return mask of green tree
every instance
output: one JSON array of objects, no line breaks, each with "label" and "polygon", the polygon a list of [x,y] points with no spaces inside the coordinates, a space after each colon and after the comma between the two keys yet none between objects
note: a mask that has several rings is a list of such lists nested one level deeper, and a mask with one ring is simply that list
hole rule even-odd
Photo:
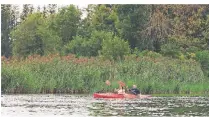
[{"label": "green tree", "polygon": [[102,45],[101,55],[105,58],[107,59],[114,60],[123,60],[125,55],[128,55],[130,52],[130,50],[128,42],[117,37],[113,37],[115,38],[111,38],[109,39],[103,40]]},{"label": "green tree", "polygon": [[44,55],[50,53],[54,53],[59,51],[60,43],[60,37],[55,34],[57,33],[48,28],[48,24],[47,22],[48,20],[44,18],[43,14],[39,13],[35,13],[30,15],[29,15],[25,21],[20,24],[17,28],[17,29],[12,31],[12,39],[14,40],[13,45],[13,54],[17,56],[24,57],[29,56],[27,55],[35,54]]},{"label": "green tree", "polygon": [[26,17],[30,14],[30,4],[23,4],[23,9],[20,17],[22,22],[23,21],[27,18]]},{"label": "green tree", "polygon": [[12,47],[12,40],[10,34],[11,30],[15,28],[18,24],[17,20],[18,18],[18,7],[14,5],[12,6],[13,5],[8,5],[2,4],[1,7],[1,50],[2,48],[1,53],[1,55],[4,56],[8,57],[12,55],[12,51],[11,53]]},{"label": "green tree", "polygon": [[204,48],[209,50],[209,16],[208,14],[207,19],[205,24],[206,26],[205,31],[202,32],[203,36],[204,36],[204,40],[202,40],[206,43],[202,45],[205,47]]},{"label": "green tree", "polygon": [[34,8],[32,3],[29,7],[29,14],[32,14],[34,12]]},{"label": "green tree", "polygon": [[50,14],[54,14],[56,12],[57,4],[49,4],[47,9],[49,13]]},{"label": "green tree", "polygon": [[42,12],[44,17],[46,18],[47,16],[47,8],[44,4],[43,9],[43,11]]},{"label": "green tree", "polygon": [[74,37],[74,39],[68,43],[65,47],[66,54],[71,53],[83,56],[97,56],[99,55],[98,51],[102,49],[102,41],[105,40],[111,39],[113,36],[114,35],[110,32],[100,31],[93,31],[90,37],[91,38],[87,38],[79,36]]},{"label": "green tree", "polygon": [[204,51],[200,51],[196,53],[196,60],[197,60],[201,63],[202,69],[207,77],[209,78],[209,51],[207,50],[202,50]]},{"label": "green tree", "polygon": [[83,18],[79,24],[77,32],[77,35],[82,36],[80,37],[90,38],[92,32],[95,31],[95,28],[92,23],[92,18],[94,14],[94,10],[96,6],[97,5],[87,5],[89,6],[85,9],[84,10],[85,13],[86,11],[87,15],[84,19]]},{"label": "green tree", "polygon": [[92,19],[92,24],[95,29],[99,31],[105,31],[112,32],[115,34],[113,35],[118,35],[118,32],[116,28],[116,22],[118,22],[118,18],[117,16],[116,9],[115,5],[96,5],[98,6],[94,6],[93,12],[90,13],[92,13],[91,17],[92,15],[91,21]]},{"label": "green tree", "polygon": [[[160,21],[165,21],[161,23],[163,25],[158,25],[157,27],[161,26],[163,30],[162,29],[164,35],[160,36],[159,40],[159,45],[163,44],[164,45],[164,43],[172,46],[172,42],[168,39],[173,38],[177,42],[181,49],[181,52],[185,54],[187,52],[195,52],[201,49],[203,49],[207,48],[207,39],[205,38],[207,34],[207,19],[208,9],[207,5],[167,5],[161,6],[161,5],[154,8],[156,9],[155,13],[160,14],[162,14],[162,17]],[[154,18],[155,22],[159,18]],[[157,35],[161,34],[158,31]],[[163,46],[165,51],[166,50],[165,46],[164,46]],[[158,37],[156,36],[154,35],[154,37]]]},{"label": "green tree", "polygon": [[117,29],[119,30],[121,38],[124,39],[125,39],[129,42],[131,49],[134,49],[136,47],[140,49],[144,49],[144,48],[148,49],[145,44],[146,44],[144,41],[144,37],[142,33],[143,29],[144,30],[147,23],[149,19],[150,10],[150,6],[148,5],[117,5],[117,12],[119,21],[117,24]]},{"label": "green tree", "polygon": [[202,34],[201,34],[205,27],[205,21],[207,13],[205,13],[207,9],[207,5],[173,5],[168,7],[172,10],[171,16],[172,14],[172,25],[173,31],[171,32],[174,32],[173,35],[189,37],[196,38],[202,37]]},{"label": "green tree", "polygon": [[73,36],[76,36],[78,27],[79,25],[81,15],[81,11],[73,5],[72,5],[65,7],[61,8],[61,10],[59,11],[51,25],[52,29],[56,32],[58,32],[58,35],[61,37],[62,41],[62,45],[65,45],[66,44],[73,39]]},{"label": "green tree", "polygon": [[205,21],[205,17],[207,9],[208,8],[204,5],[151,5],[151,8],[150,19],[147,26],[145,31],[147,35],[146,39],[150,41],[152,43],[154,51],[160,52],[161,48],[161,45],[163,45],[170,42],[169,38],[175,38],[177,42],[178,43],[183,46],[184,50],[184,51],[189,50],[191,50],[188,48],[195,48],[193,47],[203,48],[202,45],[204,43],[203,36],[202,32],[205,30],[206,26]]},{"label": "green tree", "polygon": [[161,48],[161,44],[165,42],[168,37],[170,33],[170,21],[167,16],[165,12],[168,8],[167,9],[167,5],[151,5],[151,11],[149,17],[150,17],[145,30],[144,32],[146,33],[145,38],[149,43],[151,47],[151,49],[157,52],[160,52]]}]

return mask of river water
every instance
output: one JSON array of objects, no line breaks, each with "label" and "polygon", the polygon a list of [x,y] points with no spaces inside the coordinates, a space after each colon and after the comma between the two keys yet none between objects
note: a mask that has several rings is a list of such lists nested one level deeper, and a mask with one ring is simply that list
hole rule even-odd
[{"label": "river water", "polygon": [[49,117],[58,116],[79,117],[85,116],[83,117],[90,116],[177,116],[175,115],[182,116],[209,116],[209,97],[153,97],[149,99],[95,99],[90,95],[58,95],[46,94],[42,95],[34,94],[28,95],[1,95],[1,117],[20,117],[25,116],[29,117],[42,116],[51,116]]}]

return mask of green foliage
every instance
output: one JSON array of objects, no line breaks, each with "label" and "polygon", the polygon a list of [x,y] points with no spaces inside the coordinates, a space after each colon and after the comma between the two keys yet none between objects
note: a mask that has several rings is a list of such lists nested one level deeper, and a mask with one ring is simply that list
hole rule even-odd
[{"label": "green foliage", "polygon": [[180,60],[185,60],[185,56],[181,53],[178,57]]},{"label": "green foliage", "polygon": [[77,30],[77,35],[75,36],[80,36],[84,38],[90,38],[91,34],[95,29],[94,30],[94,26],[91,25],[90,17],[89,19],[86,18],[82,20],[81,21],[79,24],[79,26]]},{"label": "green foliage", "polygon": [[162,57],[162,55],[158,53],[151,51],[150,51],[144,56],[147,56],[153,58],[157,58]]},{"label": "green foliage", "polygon": [[194,53],[195,53],[201,50],[201,49],[195,46],[190,46],[187,50],[187,52]]},{"label": "green foliage", "polygon": [[96,30],[100,31],[104,31],[113,32],[115,34],[117,34],[118,33],[115,25],[118,19],[118,18],[115,7],[114,5],[97,5],[94,9],[92,13],[93,14],[92,17],[92,24]]},{"label": "green foliage", "polygon": [[181,47],[180,43],[179,43],[175,40],[178,40],[174,37],[170,37],[172,38],[169,38],[168,42],[162,45],[161,48],[161,52],[163,55],[172,57],[176,58],[180,56],[181,55],[181,51],[182,47]]},{"label": "green foliage", "polygon": [[55,14],[56,10],[57,4],[50,4],[46,7],[48,7],[48,12],[51,14]]},{"label": "green foliage", "polygon": [[86,40],[79,36],[77,36],[73,39],[75,40],[70,41],[66,46],[65,44],[65,52],[66,54],[71,53],[75,54],[82,55],[86,54],[86,51],[84,50],[88,49],[84,47],[83,44],[84,43],[86,43]]},{"label": "green foliage", "polygon": [[117,21],[116,26],[120,33],[120,37],[122,37],[122,39],[126,39],[129,43],[132,50],[133,49],[136,47],[140,49],[144,49],[146,45],[144,45],[144,35],[141,33],[149,19],[148,20],[150,11],[149,8],[151,6],[147,5],[117,5],[118,23]]},{"label": "green foliage", "polygon": [[47,19],[44,19],[43,15],[41,13],[38,13],[30,15],[23,23],[16,28],[16,29],[11,32],[12,38],[14,39],[13,44],[13,54],[17,56],[27,56],[33,54],[45,55],[50,53],[54,53],[58,52],[60,45],[60,40],[59,36],[57,36],[55,32],[51,30],[47,27]]},{"label": "green foliage", "polygon": [[[188,60],[182,61],[177,59],[175,60],[171,60],[163,57],[155,59],[148,57],[142,57],[138,58],[126,56],[124,61],[117,62],[111,63],[110,61],[104,60],[97,58],[76,58],[72,55],[60,57],[52,55],[45,57],[30,57],[23,61],[18,61],[14,59],[7,61],[2,61],[2,91],[8,93],[60,93],[93,92],[100,90],[107,87],[105,84],[105,80],[110,79],[113,89],[118,87],[117,81],[120,80],[124,81],[130,88],[134,83],[141,89],[142,93],[184,93],[188,92],[193,93],[207,93],[209,90],[207,86],[207,82],[204,81],[204,76],[200,64],[192,60]],[[202,86],[199,88],[197,87]]]},{"label": "green foliage", "polygon": [[89,50],[91,54],[91,56],[96,56],[100,54],[98,53],[102,48],[102,44],[104,40],[107,40],[113,37],[113,34],[111,32],[99,31],[93,31],[91,35],[91,39],[90,37],[88,44],[90,49]]},{"label": "green foliage", "polygon": [[202,32],[204,31],[207,24],[205,24],[206,17],[207,13],[206,13],[208,9],[207,6],[208,5],[172,5],[168,7],[171,9],[172,9],[172,13],[170,15],[172,16],[170,20],[172,20],[171,24],[173,28],[172,29],[174,33],[172,34],[176,36],[181,36],[188,37],[188,42],[190,39],[191,38],[199,38],[202,36]]},{"label": "green foliage", "polygon": [[101,50],[102,46],[102,42],[103,40],[107,40],[111,38],[112,38],[113,34],[109,32],[101,31],[93,31],[89,39],[87,38],[83,38],[80,36],[78,36],[74,37],[74,39],[68,43],[69,44],[65,46],[65,50],[66,54],[71,53],[83,56],[96,56],[98,55],[98,51]]},{"label": "green foliage", "polygon": [[142,57],[146,55],[149,51],[150,50],[146,50],[140,51],[136,48],[135,47],[133,54],[134,54],[138,57]]},{"label": "green foliage", "polygon": [[204,36],[204,41],[205,43],[203,45],[205,49],[209,50],[209,16],[208,14],[207,19],[205,24],[206,26],[206,30],[203,32],[202,32]]},{"label": "green foliage", "polygon": [[[208,52],[209,46],[209,10],[207,5],[114,5],[110,4],[102,5],[88,5],[88,8],[84,9],[87,15],[86,17],[82,17],[83,10],[78,9],[78,7],[71,5],[63,7],[56,11],[56,5],[52,5],[44,6],[41,13],[39,7],[36,13],[33,6],[24,4],[22,13],[20,14],[17,5],[1,5],[1,38],[2,56],[10,57],[24,57],[27,59],[20,62],[25,65],[19,65],[15,59],[11,64],[4,61],[2,72],[2,88],[4,92],[42,92],[46,93],[57,92],[72,92],[80,90],[84,91],[95,91],[104,87],[106,85],[101,83],[108,79],[111,80],[122,80],[130,86],[135,83],[146,93],[177,93],[208,92],[209,62]],[[75,54],[76,58],[72,58],[66,61],[62,59],[51,56],[41,61],[31,60],[30,55],[38,54],[44,56],[37,59],[41,59],[53,53],[57,53],[64,55]],[[79,64],[90,60],[95,60],[90,64]],[[82,56],[86,56],[92,59],[82,58],[78,58]],[[117,87],[117,83],[112,83],[115,88]],[[106,58],[101,60],[99,56]],[[205,78],[203,82],[203,70]],[[27,61],[34,61],[31,63]]]},{"label": "green foliage", "polygon": [[180,53],[180,48],[177,44],[173,43],[167,43],[169,44],[165,44],[161,46],[161,53],[164,55],[173,57],[177,57]]},{"label": "green foliage", "polygon": [[20,17],[22,21],[24,21],[30,13],[30,6],[32,5],[28,4],[24,4],[23,7],[23,11]]},{"label": "green foliage", "polygon": [[18,15],[19,15],[17,11],[18,7],[16,5],[6,4],[1,4],[1,55],[4,56],[8,57],[12,55],[12,42],[13,40],[11,38],[10,33],[17,25],[17,21]]},{"label": "green foliage", "polygon": [[79,23],[81,16],[81,11],[73,5],[70,5],[62,8],[61,9],[58,13],[54,19],[54,20],[50,26],[55,32],[57,32],[60,37],[61,37],[62,41],[62,45],[64,45],[68,43],[69,41],[73,39],[73,36],[76,36],[77,31]]},{"label": "green foliage", "polygon": [[125,55],[128,55],[130,52],[130,50],[128,42],[125,41],[120,39],[121,38],[115,37],[114,38],[110,38],[110,39],[103,40],[101,54],[104,58],[112,60],[123,60]]},{"label": "green foliage", "polygon": [[203,71],[207,74],[205,75],[209,77],[209,51],[207,50],[203,50],[205,51],[200,51],[196,53],[196,58],[201,64]]},{"label": "green foliage", "polygon": [[188,54],[189,53],[194,53],[200,50],[201,47],[198,46],[199,41],[196,39],[192,39],[188,40],[188,38],[182,37],[169,37],[168,41],[164,44],[161,47],[161,53],[166,56],[171,56],[169,57],[177,58],[183,55],[184,55],[188,56],[188,57],[189,58],[190,58],[190,54],[189,57]]},{"label": "green foliage", "polygon": [[139,51],[139,50],[135,48],[134,53],[133,51],[134,55],[136,55],[138,57],[142,57],[146,56],[152,58],[159,58],[163,56],[159,53],[152,51],[147,50]]}]

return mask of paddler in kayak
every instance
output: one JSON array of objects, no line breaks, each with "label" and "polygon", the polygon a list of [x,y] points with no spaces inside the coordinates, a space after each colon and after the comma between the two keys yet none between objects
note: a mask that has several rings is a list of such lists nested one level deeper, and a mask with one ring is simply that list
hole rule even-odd
[{"label": "paddler in kayak", "polygon": [[125,94],[125,90],[123,86],[122,87],[120,84],[119,89],[115,89],[115,93],[116,92],[119,94]]},{"label": "paddler in kayak", "polygon": [[140,98],[141,95],[140,90],[136,88],[138,87],[136,85],[132,85],[134,86],[130,89],[129,90],[130,93],[136,95],[138,95]]},{"label": "paddler in kayak", "polygon": [[116,92],[119,94],[126,94],[125,91],[125,83],[124,83],[121,81],[118,82],[119,86],[119,89],[115,89],[115,93]]}]

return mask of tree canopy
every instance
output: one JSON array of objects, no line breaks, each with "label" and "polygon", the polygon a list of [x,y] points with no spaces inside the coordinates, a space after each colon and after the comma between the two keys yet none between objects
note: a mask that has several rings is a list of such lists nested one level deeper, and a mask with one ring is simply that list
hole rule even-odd
[{"label": "tree canopy", "polygon": [[[84,9],[80,9],[74,5],[67,5],[60,8],[55,4],[46,5],[41,9],[39,5],[36,9],[32,4],[24,4],[22,12],[18,12],[18,6],[12,5],[6,5],[2,4],[1,7],[1,26],[2,50],[1,55],[8,57],[14,55],[23,56],[24,57],[33,54],[46,55],[50,53],[59,53],[63,55],[71,53],[81,56],[97,56],[109,54],[108,56],[112,56],[124,54],[132,54],[138,51],[148,50],[157,52],[166,56],[177,58],[183,54],[186,56],[190,53],[194,53],[198,51],[209,50],[209,9],[208,5],[114,5],[110,4],[88,5],[88,7]],[[115,54],[116,50],[121,51],[120,54]],[[81,16],[85,13],[86,17]],[[106,51],[114,51],[112,53]],[[115,46],[110,47],[111,44]],[[122,44],[121,47],[117,45]]]}]

